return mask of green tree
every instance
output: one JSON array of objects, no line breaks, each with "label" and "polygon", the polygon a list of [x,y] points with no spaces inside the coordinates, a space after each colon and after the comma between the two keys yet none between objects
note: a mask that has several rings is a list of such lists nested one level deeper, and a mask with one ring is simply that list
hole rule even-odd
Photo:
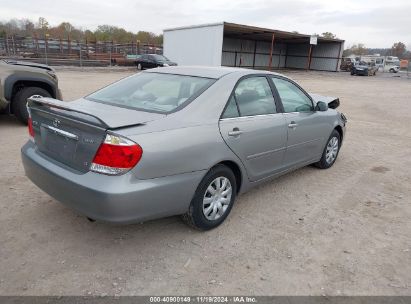
[{"label": "green tree", "polygon": [[66,39],[82,41],[86,39],[89,41],[114,41],[114,43],[129,43],[138,40],[142,43],[159,44],[163,44],[163,36],[154,34],[155,33],[144,31],[140,31],[136,33],[132,32],[120,27],[106,24],[100,25],[93,31],[89,29],[84,29],[76,27],[68,22],[64,22],[52,27],[44,17],[40,17],[35,23],[30,20],[25,18],[21,19],[11,19],[5,22],[0,22],[0,36],[12,35],[26,37],[32,36],[43,37],[46,33],[50,39]]},{"label": "green tree", "polygon": [[364,55],[368,54],[368,50],[365,46],[364,44],[360,43],[359,44],[355,44],[349,48],[345,50],[344,49],[343,56],[345,57],[351,55]]},{"label": "green tree", "polygon": [[84,35],[88,42],[94,42],[96,41],[96,37],[94,33],[93,32],[89,30],[85,30]]},{"label": "green tree", "polygon": [[401,42],[396,42],[398,43],[394,43],[391,49],[391,55],[401,58],[406,52],[406,48],[405,44]]},{"label": "green tree", "polygon": [[38,22],[38,28],[44,31],[48,29],[49,25],[48,21],[43,17],[39,17]]},{"label": "green tree", "polygon": [[322,37],[330,39],[338,39],[336,35],[330,32],[325,32],[321,34]]}]

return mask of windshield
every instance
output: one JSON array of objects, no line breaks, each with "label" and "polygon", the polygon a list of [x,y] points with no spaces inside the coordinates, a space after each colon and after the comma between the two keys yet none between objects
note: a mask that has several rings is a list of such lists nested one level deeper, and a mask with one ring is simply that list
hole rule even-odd
[{"label": "windshield", "polygon": [[157,61],[169,61],[169,59],[162,55],[150,55]]},{"label": "windshield", "polygon": [[140,73],[117,82],[87,96],[86,99],[90,100],[139,110],[165,113],[170,112],[188,103],[199,95],[212,84],[216,80],[207,78],[169,74],[155,73]]}]

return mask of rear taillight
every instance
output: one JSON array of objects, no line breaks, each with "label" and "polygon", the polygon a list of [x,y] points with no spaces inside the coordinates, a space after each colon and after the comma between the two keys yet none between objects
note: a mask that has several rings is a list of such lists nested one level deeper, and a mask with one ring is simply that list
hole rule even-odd
[{"label": "rear taillight", "polygon": [[34,141],[34,137],[35,135],[33,127],[32,119],[30,116],[28,119],[28,130],[30,138],[30,140]]},{"label": "rear taillight", "polygon": [[130,140],[123,137],[107,134],[105,140],[100,146],[93,160],[90,170],[96,172],[111,175],[117,175],[124,174],[136,165],[141,159],[143,152],[142,147]]}]

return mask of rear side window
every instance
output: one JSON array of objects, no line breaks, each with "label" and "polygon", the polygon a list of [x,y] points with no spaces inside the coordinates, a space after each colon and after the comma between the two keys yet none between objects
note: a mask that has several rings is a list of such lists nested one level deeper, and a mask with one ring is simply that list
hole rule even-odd
[{"label": "rear side window", "polygon": [[238,117],[240,116],[238,110],[237,104],[236,104],[234,96],[231,96],[229,100],[226,108],[222,116],[222,118],[231,118]]},{"label": "rear side window", "polygon": [[[237,116],[251,116],[268,114],[272,114],[276,113],[276,109],[274,100],[270,86],[266,78],[264,77],[257,76],[246,78],[240,81],[234,91],[234,93],[230,99],[225,112],[224,111],[223,118],[234,117],[233,115],[237,114]],[[237,103],[238,107],[234,107],[235,103]]]},{"label": "rear side window", "polygon": [[273,77],[272,79],[280,96],[284,109],[285,113],[296,112],[305,112],[312,111],[313,107],[311,99],[299,88],[295,85],[289,81],[278,78]]},{"label": "rear side window", "polygon": [[195,98],[211,85],[216,80],[207,78],[159,73],[139,73],[139,74],[126,78],[118,82],[108,86],[86,97],[86,99],[112,105],[116,105],[138,110],[143,110],[164,113],[171,112],[180,106],[189,102]]},{"label": "rear side window", "polygon": [[235,99],[238,105],[241,116],[250,116],[276,113],[275,104],[271,89],[267,80],[265,77],[252,77],[241,80],[237,86],[234,92]]}]

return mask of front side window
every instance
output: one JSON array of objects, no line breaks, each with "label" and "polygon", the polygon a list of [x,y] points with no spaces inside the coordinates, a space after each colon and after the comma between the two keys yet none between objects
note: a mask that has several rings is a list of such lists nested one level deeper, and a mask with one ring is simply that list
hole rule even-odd
[{"label": "front side window", "polygon": [[257,115],[272,114],[276,112],[275,104],[271,89],[267,80],[265,77],[252,77],[241,80],[237,86],[234,92],[234,97],[236,102],[237,102],[241,117],[242,116],[252,116]]},{"label": "front side window", "polygon": [[311,99],[298,87],[292,83],[286,80],[278,78],[273,77],[272,79],[276,87],[281,99],[284,108],[284,112],[288,113],[293,112],[305,112],[312,111],[313,107]]},{"label": "front side window", "polygon": [[212,84],[216,80],[207,78],[159,73],[140,73],[119,81],[87,96],[86,99],[99,102],[126,107],[138,110],[155,111],[153,112],[167,113],[172,111],[181,105],[192,100]]}]

